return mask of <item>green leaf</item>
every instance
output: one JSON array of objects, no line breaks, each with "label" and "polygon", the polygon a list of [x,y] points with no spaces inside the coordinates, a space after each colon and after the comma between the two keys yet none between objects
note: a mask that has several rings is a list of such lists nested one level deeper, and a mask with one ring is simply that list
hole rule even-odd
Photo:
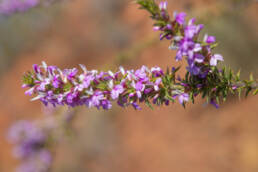
[{"label": "green leaf", "polygon": [[252,89],[251,87],[248,87],[246,91],[245,97],[246,95],[246,98]]},{"label": "green leaf", "polygon": [[175,102],[175,101],[171,96],[167,95],[165,98],[173,102]]},{"label": "green leaf", "polygon": [[169,67],[167,67],[166,71],[166,75],[169,75],[170,71],[169,73]]},{"label": "green leaf", "polygon": [[205,90],[204,89],[202,96],[202,98],[205,98],[206,94],[207,96],[207,91]]},{"label": "green leaf", "polygon": [[150,108],[153,110],[154,109],[152,105],[149,101],[148,98],[146,101],[145,99],[145,104]]},{"label": "green leaf", "polygon": [[167,85],[167,82],[166,77],[162,77],[162,83],[165,85]]},{"label": "green leaf", "polygon": [[239,81],[240,79],[240,74],[241,72],[240,69],[236,75],[236,81]]},{"label": "green leaf", "polygon": [[32,86],[36,83],[34,83],[34,78],[32,77],[32,73],[28,72],[25,74],[24,75],[22,79],[22,82],[27,85]]},{"label": "green leaf", "polygon": [[173,70],[173,73],[175,73],[182,67],[180,66],[176,68]]},{"label": "green leaf", "polygon": [[258,93],[258,89],[256,89],[253,93],[253,95],[257,95]]},{"label": "green leaf", "polygon": [[69,82],[65,84],[63,88],[64,91],[66,92],[70,90],[72,88],[72,84]]},{"label": "green leaf", "polygon": [[220,103],[219,96],[216,96],[216,101],[218,105]]},{"label": "green leaf", "polygon": [[106,90],[107,86],[105,83],[101,83],[97,85],[96,88],[103,90]]},{"label": "green leaf", "polygon": [[250,81],[254,81],[254,78],[252,72],[250,75]]},{"label": "green leaf", "polygon": [[231,81],[232,79],[232,70],[230,68],[229,71],[228,80]]},{"label": "green leaf", "polygon": [[216,48],[219,44],[220,43],[215,43],[210,46],[212,50],[213,49]]},{"label": "green leaf", "polygon": [[238,91],[238,95],[240,101],[241,100],[241,96],[242,90],[241,87]]},{"label": "green leaf", "polygon": [[185,76],[186,83],[187,81],[188,83],[189,76],[189,72],[187,72]]},{"label": "green leaf", "polygon": [[192,95],[194,95],[192,91],[190,94],[190,98],[193,104],[195,103],[194,98],[194,96]]}]

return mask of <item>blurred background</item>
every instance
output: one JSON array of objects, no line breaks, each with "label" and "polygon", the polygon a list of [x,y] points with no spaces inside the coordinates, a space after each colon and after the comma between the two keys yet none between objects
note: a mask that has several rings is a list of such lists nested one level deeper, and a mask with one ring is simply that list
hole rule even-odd
[{"label": "blurred background", "polygon": [[[198,100],[195,105],[189,105],[185,111],[178,103],[167,107],[155,107],[154,111],[142,105],[143,110],[137,111],[131,108],[122,109],[115,105],[112,111],[78,108],[77,115],[73,125],[76,133],[76,137],[68,138],[57,147],[52,172],[61,172],[85,171],[94,172],[129,172],[133,171],[138,172],[181,172],[185,171],[198,172],[258,172],[258,166],[258,96],[240,100],[233,97],[218,110],[205,104],[204,100]],[[88,69],[96,69],[100,70],[115,69],[121,65],[135,69],[144,64],[150,67],[157,65],[163,68],[179,65],[174,60],[175,52],[168,50],[169,42],[159,41],[158,34],[152,31],[152,22],[147,13],[141,10],[130,0],[68,0],[64,2],[55,3],[47,7],[37,7],[24,13],[20,13],[10,16],[0,16],[0,132],[0,172],[13,172],[19,162],[12,155],[12,145],[6,141],[6,134],[11,124],[20,119],[36,120],[45,116],[43,107],[40,102],[30,102],[30,97],[24,95],[24,91],[21,87],[21,77],[24,72],[31,69],[32,64],[44,62],[64,68],[76,67],[81,63],[86,65]],[[258,78],[258,2],[254,0],[169,0],[169,11],[186,11],[190,17],[195,16],[200,23],[205,23],[205,32],[216,36],[220,44],[216,51],[224,55],[225,63],[235,70],[241,69],[243,78],[247,77],[249,73],[253,72],[255,78]]]}]

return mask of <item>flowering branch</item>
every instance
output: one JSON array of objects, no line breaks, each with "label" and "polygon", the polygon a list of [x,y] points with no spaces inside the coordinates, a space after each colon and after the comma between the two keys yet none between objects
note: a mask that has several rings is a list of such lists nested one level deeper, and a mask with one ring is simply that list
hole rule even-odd
[{"label": "flowering branch", "polygon": [[195,97],[201,94],[202,98],[207,98],[207,101],[217,107],[221,100],[225,101],[229,94],[240,94],[245,90],[246,97],[252,90],[254,95],[258,94],[257,83],[251,74],[249,80],[240,80],[240,72],[234,74],[231,69],[218,69],[217,64],[225,59],[219,54],[213,54],[212,51],[218,44],[215,37],[206,34],[201,41],[198,36],[205,25],[199,24],[195,24],[195,18],[191,19],[186,23],[186,13],[174,13],[174,18],[170,17],[167,8],[167,2],[161,2],[157,5],[154,0],[137,0],[136,2],[141,8],[146,10],[151,14],[151,18],[155,21],[153,30],[157,31],[161,31],[160,40],[166,39],[171,41],[169,48],[177,51],[176,56],[176,61],[181,61],[184,57],[187,62],[187,71],[185,75],[182,79],[176,74],[180,67],[169,69],[165,72],[159,67],[148,68],[145,66],[137,70],[126,70],[121,66],[117,72],[107,72],[92,70],[87,70],[85,66],[81,65],[82,73],[78,73],[78,69],[75,68],[62,70],[54,66],[47,66],[44,61],[41,66],[33,65],[34,70],[24,75],[23,86],[31,88],[25,92],[30,95],[37,94],[32,100],[40,99],[45,105],[49,104],[58,105],[67,105],[73,107],[81,105],[85,105],[90,108],[93,107],[107,109],[112,108],[111,101],[116,101],[120,106],[125,107],[131,105],[136,109],[140,109],[139,104],[141,101],[151,107],[151,103],[158,105],[167,105],[171,102],[175,102],[177,98],[183,106],[190,100],[194,103]]},{"label": "flowering branch", "polygon": [[106,72],[93,70],[87,70],[85,66],[80,65],[83,72],[79,74],[77,68],[70,69],[66,69],[63,71],[54,66],[48,66],[43,62],[43,66],[34,65],[34,72],[24,76],[24,87],[30,87],[30,89],[25,93],[31,95],[36,92],[39,95],[32,100],[40,99],[46,106],[49,102],[54,105],[67,105],[72,107],[80,105],[87,105],[89,108],[94,107],[106,109],[112,108],[111,101],[117,101],[118,104],[123,107],[130,105],[139,110],[138,102],[144,102],[150,106],[150,99],[156,105],[168,104],[169,100],[174,101],[175,97],[179,96],[180,102],[183,102],[183,98],[181,98],[184,92],[184,86],[175,80],[176,72],[180,68],[169,70],[165,73],[158,67],[154,67],[150,69],[145,66],[135,71],[133,70],[126,70],[121,66],[118,71],[114,73],[110,71]]}]

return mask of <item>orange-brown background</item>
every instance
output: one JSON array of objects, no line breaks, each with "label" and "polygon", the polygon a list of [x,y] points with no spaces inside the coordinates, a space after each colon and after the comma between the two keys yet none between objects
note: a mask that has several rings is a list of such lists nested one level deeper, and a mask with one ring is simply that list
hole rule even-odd
[{"label": "orange-brown background", "polygon": [[[53,148],[57,151],[52,171],[57,172],[89,171],[94,172],[158,172],[189,172],[258,172],[258,97],[249,97],[240,101],[236,98],[231,98],[217,110],[213,107],[204,105],[204,101],[200,100],[194,105],[189,105],[185,111],[178,103],[167,107],[158,107],[153,110],[149,109],[142,105],[143,111],[136,111],[131,108],[122,109],[115,105],[112,111],[88,110],[80,107],[75,124],[77,137],[62,142],[58,148]],[[136,4],[126,0],[68,0],[62,3],[57,3],[52,6],[30,10],[24,14],[19,14],[9,17],[0,17],[0,110],[0,172],[6,172],[13,171],[19,162],[13,158],[11,152],[12,146],[6,140],[6,133],[10,125],[20,119],[27,119],[32,120],[44,117],[40,102],[30,102],[28,97],[24,95],[24,91],[21,87],[21,77],[24,72],[31,69],[32,64],[39,63],[43,60],[52,65],[56,65],[63,68],[70,68],[82,63],[86,65],[88,69],[95,69],[104,70],[109,68],[116,69],[119,65],[136,69],[142,65],[153,66],[157,65],[164,68],[177,65],[174,60],[175,53],[167,49],[169,41],[159,42],[157,33],[152,33],[152,22],[145,11],[138,10]],[[236,70],[241,68],[244,78],[251,71],[257,79],[258,77],[257,67],[258,63],[258,31],[258,3],[254,0],[169,0],[169,11],[186,11],[189,16],[196,16],[199,21],[206,24],[205,31],[216,36],[221,46],[215,50],[224,54],[225,63]]]}]

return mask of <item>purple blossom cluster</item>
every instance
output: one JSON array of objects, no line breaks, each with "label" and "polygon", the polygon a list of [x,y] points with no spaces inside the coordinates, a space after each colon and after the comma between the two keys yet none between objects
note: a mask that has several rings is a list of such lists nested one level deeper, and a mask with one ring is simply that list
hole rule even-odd
[{"label": "purple blossom cluster", "polygon": [[44,61],[41,66],[37,65],[33,65],[34,71],[26,76],[32,81],[22,86],[31,88],[24,93],[29,95],[36,94],[37,96],[31,100],[41,100],[46,105],[50,104],[57,105],[67,105],[71,107],[82,105],[85,105],[90,108],[93,107],[106,109],[110,109],[112,106],[111,101],[116,101],[120,106],[125,107],[131,105],[136,109],[140,109],[138,103],[149,101],[151,98],[153,103],[158,105],[164,103],[168,105],[170,99],[174,100],[177,96],[179,98],[179,102],[183,104],[183,103],[188,101],[188,97],[184,91],[184,87],[178,84],[177,88],[173,88],[168,85],[164,84],[163,79],[169,74],[165,74],[161,68],[157,67],[149,68],[143,65],[140,69],[134,70],[126,70],[121,66],[118,71],[114,73],[111,71],[106,72],[94,70],[87,70],[85,66],[81,65],[82,73],[79,73],[77,68],[62,70],[54,66],[47,66]]},{"label": "purple blossom cluster", "polygon": [[7,16],[20,12],[24,12],[29,10],[30,9],[40,5],[45,6],[47,6],[54,3],[54,2],[63,1],[61,0],[0,0],[0,14],[9,15]]},{"label": "purple blossom cluster", "polygon": [[3,14],[8,15],[18,12],[22,12],[27,11],[27,10],[36,6],[40,3],[40,0],[2,0],[0,3],[0,13]]},{"label": "purple blossom cluster", "polygon": [[42,129],[33,123],[26,121],[19,121],[12,126],[9,131],[8,138],[9,139],[11,143],[15,144],[15,147],[13,152],[15,156],[16,157],[22,160],[22,164],[17,168],[17,172],[47,172],[49,169],[52,162],[52,157],[50,151],[46,148],[47,136]]},{"label": "purple blossom cluster", "polygon": [[177,50],[176,57],[176,61],[181,61],[185,56],[188,63],[187,70],[193,75],[198,76],[202,78],[205,78],[210,69],[211,66],[217,66],[218,61],[223,61],[223,57],[219,54],[212,54],[211,49],[215,45],[216,41],[214,36],[205,35],[202,41],[198,40],[199,35],[204,26],[203,24],[195,24],[195,18],[190,19],[187,24],[186,19],[186,13],[183,12],[179,13],[174,12],[174,19],[170,21],[170,18],[167,12],[167,2],[160,2],[159,6],[160,10],[160,15],[161,20],[166,22],[166,26],[160,26],[159,24],[155,25],[153,29],[156,31],[163,31],[160,35],[161,40],[165,38],[172,41],[170,48]]}]

